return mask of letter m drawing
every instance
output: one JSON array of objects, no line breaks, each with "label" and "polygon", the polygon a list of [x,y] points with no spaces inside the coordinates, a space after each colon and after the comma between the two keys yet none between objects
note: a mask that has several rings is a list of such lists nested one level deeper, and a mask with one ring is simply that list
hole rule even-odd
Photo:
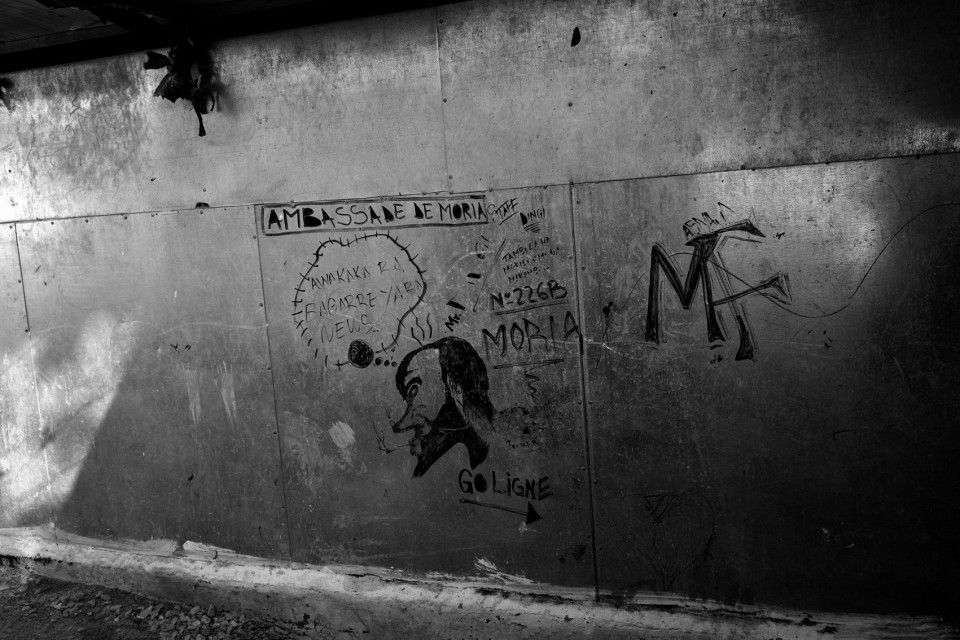
[{"label": "letter m drawing", "polygon": [[[725,325],[717,310],[719,305],[729,305],[737,324],[740,342],[735,360],[756,359],[757,348],[746,314],[739,299],[755,293],[773,298],[782,304],[790,304],[789,280],[785,273],[779,272],[762,282],[734,293],[730,277],[743,281],[725,268],[720,251],[727,238],[724,234],[737,231],[760,237],[766,237],[750,220],[745,219],[713,231],[692,237],[685,245],[694,247],[685,279],[681,279],[680,271],[672,257],[659,242],[652,246],[645,338],[648,342],[661,343],[661,274],[665,277],[685,310],[689,309],[699,287],[703,292],[708,342],[725,341],[727,337]],[[719,288],[722,297],[714,298],[714,283]]]}]

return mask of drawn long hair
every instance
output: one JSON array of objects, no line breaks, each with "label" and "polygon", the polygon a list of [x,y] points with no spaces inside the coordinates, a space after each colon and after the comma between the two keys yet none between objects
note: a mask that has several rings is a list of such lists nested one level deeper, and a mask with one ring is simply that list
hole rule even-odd
[{"label": "drawn long hair", "polygon": [[422,346],[406,355],[398,366],[396,376],[396,385],[399,392],[404,395],[404,380],[409,364],[418,353],[435,348],[438,352],[442,380],[445,385],[448,401],[452,401],[450,389],[452,383],[462,390],[464,418],[471,424],[492,424],[495,409],[489,398],[489,381],[485,364],[471,344],[462,338],[454,337],[446,337]]}]

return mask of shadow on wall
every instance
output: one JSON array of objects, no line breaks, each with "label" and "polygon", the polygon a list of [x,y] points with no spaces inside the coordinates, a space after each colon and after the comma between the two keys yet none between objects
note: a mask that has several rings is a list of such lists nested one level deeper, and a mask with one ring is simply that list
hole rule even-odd
[{"label": "shadow on wall", "polygon": [[[939,235],[932,215],[909,229],[921,238],[944,237],[932,247],[905,234],[877,266],[907,275],[881,279],[894,284],[872,311],[877,347],[864,371],[878,386],[902,383],[923,420],[916,431],[873,430],[866,421],[860,434],[837,429],[830,447],[850,446],[848,466],[832,472],[852,483],[830,486],[809,469],[779,467],[769,460],[756,460],[747,476],[754,481],[789,478],[793,470],[813,479],[808,485],[769,484],[757,487],[739,479],[737,496],[716,499],[732,485],[722,484],[711,494],[700,490],[693,475],[709,471],[698,448],[651,462],[649,469],[663,470],[662,477],[683,478],[686,490],[635,495],[640,515],[621,536],[640,548],[645,574],[636,581],[624,580],[624,590],[684,590],[694,595],[714,597],[719,583],[764,584],[768,590],[754,593],[759,601],[802,599],[826,583],[823,599],[840,608],[896,608],[904,599],[888,585],[904,585],[934,608],[955,595],[956,507],[945,462],[957,454],[956,414],[943,390],[959,378],[954,322],[960,315],[955,283],[956,239]],[[275,512],[279,494],[275,434],[275,417],[249,397],[267,377],[255,373],[261,364],[240,354],[230,363],[212,354],[255,352],[260,345],[246,339],[243,328],[164,327],[147,330],[110,306],[85,311],[74,324],[38,332],[32,337],[43,426],[39,444],[8,464],[27,471],[27,476],[0,476],[3,494],[21,502],[18,524],[54,515],[61,526],[87,535],[192,539],[270,557],[284,554],[283,526]],[[960,7],[947,3],[919,8],[890,2],[875,2],[855,9],[878,12],[887,28],[882,34],[855,34],[856,14],[838,26],[832,11],[811,11],[812,20],[830,15],[831,23],[814,23],[825,33],[840,29],[853,34],[840,58],[851,63],[839,72],[877,92],[889,89],[886,77],[909,78],[910,87],[898,87],[897,95],[916,94],[902,107],[930,120],[954,121],[960,104],[957,66],[946,38],[929,43],[923,32],[930,23],[957,23]],[[742,529],[754,536],[733,540],[734,524],[717,515],[737,500],[745,513],[774,513],[780,526],[819,566],[798,570],[789,581],[790,568],[771,577],[760,574],[781,560],[782,545],[762,530],[761,520]],[[877,37],[895,49],[927,42],[931,64],[904,70],[896,54],[885,57],[885,66],[876,67]],[[803,433],[788,444],[769,441],[771,460],[788,448],[814,447]],[[751,588],[738,586],[727,591],[732,602],[752,599]],[[882,416],[882,401],[860,415],[842,417],[852,423],[866,416]],[[29,362],[29,343],[25,339],[12,359]],[[814,523],[820,527],[820,537],[801,536]],[[705,457],[727,455],[730,449],[706,449]],[[261,397],[272,394],[268,384],[259,387]],[[24,382],[23,398],[33,392]]]},{"label": "shadow on wall", "polygon": [[38,439],[25,438],[18,447],[9,449],[2,466],[8,469],[18,469],[19,473],[5,473],[0,479],[0,494],[18,516],[11,526],[47,522],[64,504],[72,493],[87,457],[91,452],[96,434],[114,400],[129,359],[131,336],[109,311],[99,310],[90,314],[71,337],[54,339],[49,332],[23,338],[17,350],[4,359],[23,364],[34,362],[41,367],[44,374],[33,379],[28,379],[30,366],[17,367],[18,376],[6,381],[5,390],[21,404],[16,411],[18,416],[36,416],[37,401],[43,408],[43,417]]},{"label": "shadow on wall", "polygon": [[[960,125],[960,64],[957,60],[955,34],[960,28],[960,5],[950,0],[939,0],[921,3],[906,3],[889,0],[869,0],[865,2],[846,2],[839,6],[833,2],[824,1],[804,4],[811,24],[819,37],[813,39],[814,43],[841,43],[839,51],[822,51],[825,56],[836,55],[838,63],[835,69],[852,86],[858,89],[855,94],[881,94],[900,101],[897,107],[905,114],[913,113],[922,121],[943,126]],[[878,29],[863,29],[861,25],[868,20]],[[848,108],[852,110],[859,106],[851,104]]]},{"label": "shadow on wall", "polygon": [[[0,476],[0,493],[18,515],[8,526],[21,526],[53,521],[63,529],[94,537],[159,538],[202,541],[265,557],[281,557],[287,551],[279,516],[280,495],[275,474],[265,477],[263,464],[249,462],[251,455],[275,464],[275,430],[262,428],[268,420],[253,420],[241,386],[249,376],[242,358],[231,364],[205,356],[182,336],[190,331],[158,332],[152,336],[138,321],[124,321],[107,309],[91,311],[77,327],[58,327],[33,337],[43,429],[35,446],[22,447],[7,455],[2,467],[21,471]],[[27,340],[16,357],[29,361]],[[208,330],[198,342],[210,345],[215,339]],[[23,397],[36,404],[31,389],[24,389]]]},{"label": "shadow on wall", "polygon": [[[660,179],[583,188],[592,211],[615,208],[611,202],[656,200],[667,212],[723,180],[734,193],[751,192],[762,220],[779,220],[767,243],[753,244],[728,263],[736,272],[751,265],[762,275],[783,267],[796,291],[790,304],[749,288],[756,276],[740,280],[736,287],[753,295],[744,303],[754,320],[760,352],[757,362],[717,358],[736,349],[736,334],[710,345],[708,304],[683,309],[696,281],[677,278],[660,293],[670,305],[664,325],[671,331],[655,350],[639,344],[649,307],[642,300],[662,260],[656,251],[630,256],[632,244],[611,242],[610,237],[630,237],[622,225],[594,243],[610,267],[632,262],[630,277],[613,278],[594,307],[602,335],[611,334],[610,347],[588,364],[612,389],[591,385],[595,405],[616,404],[590,424],[599,444],[593,450],[598,476],[598,537],[608,559],[600,568],[601,579],[621,597],[663,588],[732,603],[755,601],[824,610],[945,613],[956,603],[958,557],[953,547],[960,530],[951,477],[960,442],[952,390],[960,383],[960,349],[954,323],[960,315],[960,290],[957,286],[960,200],[956,185],[956,156]],[[684,269],[689,279],[698,260],[690,252],[682,252]],[[805,175],[769,201],[760,196]],[[621,426],[633,416],[642,416],[632,429]],[[705,500],[697,515],[691,495]]]}]

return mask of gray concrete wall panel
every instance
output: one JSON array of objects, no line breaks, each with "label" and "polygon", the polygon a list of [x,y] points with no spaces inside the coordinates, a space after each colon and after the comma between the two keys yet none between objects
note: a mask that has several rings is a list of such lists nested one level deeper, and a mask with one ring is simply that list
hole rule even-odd
[{"label": "gray concrete wall panel", "polygon": [[554,188],[404,199],[263,206],[260,242],[295,558],[303,561],[361,563],[464,574],[513,575],[516,579],[582,585],[592,582],[592,559],[580,399],[578,311],[575,302],[569,188]]},{"label": "gray concrete wall panel", "polygon": [[444,161],[434,12],[424,11],[300,29],[220,43],[212,53],[217,69],[220,101],[216,112],[205,117],[207,137],[198,138],[196,117],[182,101],[172,104],[152,95],[164,71],[141,69],[145,56],[140,54],[13,74],[12,112],[5,112],[0,137],[3,160],[0,176],[0,221],[187,208],[201,201],[216,206],[310,197],[319,191],[337,197],[436,190],[444,187]]},{"label": "gray concrete wall panel", "polygon": [[18,226],[44,431],[58,526],[86,535],[143,539],[159,537],[186,539],[277,557],[285,548],[279,456],[252,208],[200,210],[29,223]]},{"label": "gray concrete wall panel", "polygon": [[[952,32],[960,23],[960,11],[954,2],[908,4],[815,1],[625,2],[500,0],[449,5],[437,14],[450,189],[465,190],[616,179],[957,150],[958,77],[951,60]],[[581,38],[573,47],[575,27]]]},{"label": "gray concrete wall panel", "polygon": [[0,528],[47,522],[51,517],[46,464],[37,403],[33,362],[21,281],[16,232],[13,225],[2,225],[0,229],[0,317],[0,356],[2,363],[0,370],[0,480]]},{"label": "gray concrete wall panel", "polygon": [[[650,589],[730,601],[756,601],[824,609],[893,611],[945,607],[955,593],[957,509],[948,487],[960,444],[953,390],[960,380],[955,322],[960,295],[954,275],[960,229],[959,157],[951,155],[576,185],[575,204],[583,256],[589,416],[596,479],[600,585],[622,595]],[[890,584],[910,584],[910,595]]]},{"label": "gray concrete wall panel", "polygon": [[598,583],[606,595],[666,591],[722,600],[865,611],[946,611],[955,600],[957,513],[950,490],[957,453],[956,285],[960,90],[954,52],[960,4],[834,1],[603,2],[495,0],[260,35],[216,43],[219,101],[201,139],[191,110],[151,95],[163,72],[142,70],[142,54],[17,73],[0,117],[0,283],[5,331],[0,338],[0,526],[48,521],[89,536],[188,538],[259,555],[582,586]]}]

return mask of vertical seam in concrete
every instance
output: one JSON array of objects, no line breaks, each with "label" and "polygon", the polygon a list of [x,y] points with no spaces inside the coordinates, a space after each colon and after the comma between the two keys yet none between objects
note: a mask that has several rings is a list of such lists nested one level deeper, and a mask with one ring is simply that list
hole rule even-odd
[{"label": "vertical seam in concrete", "polygon": [[434,14],[435,37],[437,54],[437,76],[439,89],[439,93],[441,100],[440,106],[441,112],[441,127],[444,162],[444,174],[448,192],[452,190],[452,175],[449,167],[447,143],[446,131],[447,127],[442,77],[442,67],[440,51],[439,9],[435,7]]},{"label": "vertical seam in concrete", "polygon": [[586,460],[589,506],[590,528],[592,547],[595,594],[595,600],[600,601],[599,562],[595,515],[595,490],[593,476],[593,461],[590,443],[587,376],[585,354],[585,340],[583,334],[584,329],[585,311],[581,290],[580,250],[579,246],[573,194],[574,184],[570,182],[568,188],[569,204],[574,266],[574,291],[579,319],[580,334],[579,347],[579,359],[581,394],[581,415],[583,426],[584,455]]},{"label": "vertical seam in concrete", "polygon": [[[28,335],[30,359],[34,382],[34,389],[37,407],[37,415],[39,423],[39,433],[41,449],[43,456],[48,498],[51,510],[50,517],[54,518],[53,508],[54,500],[52,491],[50,470],[47,452],[44,442],[44,420],[39,395],[39,387],[33,336],[33,332],[31,331],[23,271],[21,252],[19,242],[19,225],[13,224],[18,266],[20,274],[20,280],[26,328]],[[57,537],[57,528],[54,526],[54,536]]]},{"label": "vertical seam in concrete", "polygon": [[289,507],[286,488],[281,429],[278,406],[275,374],[273,364],[269,325],[269,318],[266,303],[262,256],[260,244],[261,236],[257,219],[257,213],[259,205],[254,205],[252,209],[258,260],[258,267],[261,283],[261,294],[263,314],[266,332],[267,354],[273,398],[281,489],[283,501],[283,514],[288,540],[288,560],[292,562],[294,558],[294,549]]}]

